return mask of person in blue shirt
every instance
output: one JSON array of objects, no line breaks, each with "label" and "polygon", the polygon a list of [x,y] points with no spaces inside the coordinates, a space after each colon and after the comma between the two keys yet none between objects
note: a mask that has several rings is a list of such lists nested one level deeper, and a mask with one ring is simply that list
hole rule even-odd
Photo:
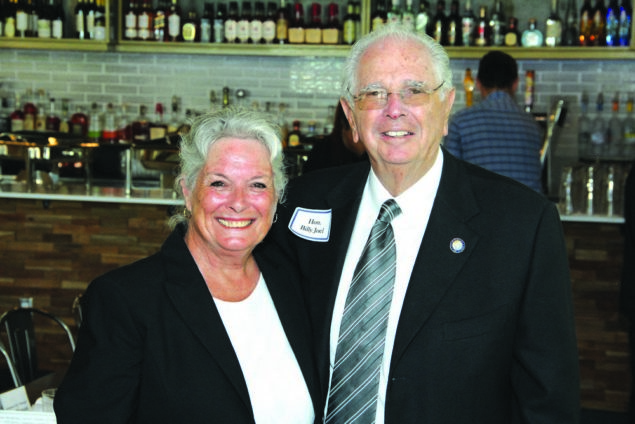
[{"label": "person in blue shirt", "polygon": [[518,67],[516,61],[509,55],[500,51],[490,51],[481,58],[477,74],[476,85],[483,99],[478,105],[458,111],[451,118],[448,132],[443,144],[450,153],[457,157],[502,175],[515,179],[539,192],[543,192],[542,179],[542,167],[540,159],[540,150],[542,146],[542,137],[541,130],[532,115],[521,109],[513,98],[518,86]]}]

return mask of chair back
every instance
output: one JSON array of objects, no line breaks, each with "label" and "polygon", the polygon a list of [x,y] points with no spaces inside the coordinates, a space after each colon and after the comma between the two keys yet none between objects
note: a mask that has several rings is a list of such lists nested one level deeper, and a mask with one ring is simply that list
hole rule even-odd
[{"label": "chair back", "polygon": [[38,377],[38,366],[37,349],[33,316],[38,315],[54,322],[62,328],[67,335],[71,349],[74,353],[75,347],[75,340],[69,328],[63,320],[43,310],[35,308],[16,308],[6,312],[0,316],[0,328],[5,330],[9,344],[9,351],[20,380],[24,384],[34,380]]},{"label": "chair back", "polygon": [[17,372],[15,365],[4,344],[0,338],[0,353],[4,358],[11,375],[13,383],[16,388],[21,386],[22,384]]}]

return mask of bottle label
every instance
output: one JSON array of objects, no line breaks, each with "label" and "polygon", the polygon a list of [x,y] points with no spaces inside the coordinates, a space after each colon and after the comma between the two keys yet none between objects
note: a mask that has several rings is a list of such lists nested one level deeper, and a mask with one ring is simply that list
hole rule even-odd
[{"label": "bottle label", "polygon": [[4,33],[5,37],[9,38],[13,38],[15,35],[15,29],[16,31],[15,24],[15,19],[11,17],[10,18],[6,18],[4,28]]},{"label": "bottle label", "polygon": [[133,12],[129,12],[125,17],[125,25],[126,27],[124,36],[129,39],[133,39],[137,37],[137,16]]},{"label": "bottle label", "polygon": [[556,21],[551,19],[547,19],[545,27],[545,45],[549,47],[554,47],[559,46],[561,42],[562,26],[560,21]]},{"label": "bottle label", "polygon": [[375,17],[372,21],[372,31],[374,31],[380,28],[384,25],[384,20],[380,17]]},{"label": "bottle label", "polygon": [[263,22],[262,31],[262,37],[265,41],[267,43],[272,43],[276,36],[276,26],[274,21],[270,20]]},{"label": "bottle label", "polygon": [[254,20],[250,23],[249,36],[249,37],[254,44],[256,44],[260,43],[263,37],[263,25],[262,21],[258,20]]},{"label": "bottle label", "polygon": [[456,21],[452,21],[449,23],[447,36],[448,38],[448,45],[452,46],[456,45],[457,39],[456,34],[457,36],[456,25]]},{"label": "bottle label", "polygon": [[24,121],[20,119],[12,119],[11,122],[11,131],[14,132],[19,131],[23,131],[24,129]]},{"label": "bottle label", "polygon": [[59,39],[63,38],[63,23],[61,20],[57,19],[57,20],[52,21],[52,38]]},{"label": "bottle label", "polygon": [[200,40],[202,42],[207,43],[211,42],[212,33],[212,29],[210,20],[208,19],[201,19],[200,24],[200,31],[201,29]]},{"label": "bottle label", "polygon": [[175,39],[180,35],[181,24],[181,20],[179,15],[177,14],[173,14],[168,17],[168,32],[169,36]]},{"label": "bottle label", "polygon": [[224,40],[224,25],[222,20],[218,19],[214,20],[213,28],[214,34],[214,42],[217,43],[222,43]]},{"label": "bottle label", "polygon": [[21,11],[17,11],[16,14],[16,29],[19,31],[24,31],[28,29],[28,16],[25,12]]},{"label": "bottle label", "polygon": [[319,28],[307,28],[305,32],[306,43],[311,44],[321,44],[322,42],[322,30]]},{"label": "bottle label", "polygon": [[51,21],[47,19],[39,19],[38,22],[38,38],[51,38]]},{"label": "bottle label", "polygon": [[281,42],[287,41],[288,37],[288,21],[285,19],[280,19],[277,21],[276,28],[276,37],[279,41],[283,41]]},{"label": "bottle label", "polygon": [[144,12],[143,14],[139,15],[138,20],[138,35],[140,39],[145,40],[149,40],[151,32],[150,31],[150,16]]},{"label": "bottle label", "polygon": [[295,27],[293,28],[289,28],[288,33],[288,38],[290,43],[301,44],[305,42],[305,32],[304,28],[299,27]]},{"label": "bottle label", "polygon": [[517,46],[518,40],[517,34],[514,32],[508,32],[505,36],[505,45],[508,46]]},{"label": "bottle label", "polygon": [[231,20],[229,19],[225,21],[224,26],[224,35],[227,42],[234,42],[237,36],[237,24],[235,20]]},{"label": "bottle label", "polygon": [[242,20],[238,21],[237,26],[237,38],[238,38],[240,42],[245,43],[249,40],[250,34],[250,22],[247,20]]},{"label": "bottle label", "polygon": [[342,38],[344,43],[349,44],[353,44],[355,41],[355,22],[351,20],[344,21]]},{"label": "bottle label", "polygon": [[463,18],[462,21],[462,40],[464,46],[469,46],[473,45],[473,40],[472,36],[474,29],[474,20],[470,18]]},{"label": "bottle label", "polygon": [[106,39],[106,30],[104,26],[96,26],[94,29],[94,40],[101,41],[105,41]]},{"label": "bottle label", "polygon": [[327,28],[322,31],[322,42],[325,44],[340,44],[340,33],[339,29],[335,28]]},{"label": "bottle label", "polygon": [[188,22],[183,25],[182,34],[183,40],[187,42],[191,42],[195,41],[196,35],[196,27],[194,23],[192,23]]},{"label": "bottle label", "polygon": [[90,11],[86,16],[85,21],[85,31],[89,34],[93,35],[94,34],[95,20],[94,12]]}]

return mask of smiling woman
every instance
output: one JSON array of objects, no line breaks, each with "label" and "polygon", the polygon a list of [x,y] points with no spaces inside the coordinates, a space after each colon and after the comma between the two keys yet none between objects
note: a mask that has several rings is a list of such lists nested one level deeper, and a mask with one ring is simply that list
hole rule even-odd
[{"label": "smiling woman", "polygon": [[263,240],[271,227],[278,200],[282,197],[287,179],[283,172],[282,149],[277,129],[265,115],[240,109],[226,109],[197,118],[181,144],[181,173],[177,178],[177,190],[183,195],[187,213],[171,220],[173,231],[157,254],[99,277],[90,284],[85,294],[86,310],[74,358],[54,401],[59,423],[119,423],[174,422],[205,423],[212,417],[219,422],[244,423],[270,423],[287,422],[310,424],[320,419],[319,390],[314,365],[309,326],[295,270],[277,250],[264,246]]}]

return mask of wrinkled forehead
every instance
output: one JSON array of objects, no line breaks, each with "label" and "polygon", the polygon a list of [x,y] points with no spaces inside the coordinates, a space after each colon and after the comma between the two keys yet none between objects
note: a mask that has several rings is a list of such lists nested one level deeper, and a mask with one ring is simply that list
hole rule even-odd
[{"label": "wrinkled forehead", "polygon": [[373,45],[361,56],[357,73],[357,89],[374,86],[380,86],[390,88],[407,86],[414,81],[434,85],[438,79],[428,50],[420,44],[412,40],[402,40],[389,38],[378,42]]}]

